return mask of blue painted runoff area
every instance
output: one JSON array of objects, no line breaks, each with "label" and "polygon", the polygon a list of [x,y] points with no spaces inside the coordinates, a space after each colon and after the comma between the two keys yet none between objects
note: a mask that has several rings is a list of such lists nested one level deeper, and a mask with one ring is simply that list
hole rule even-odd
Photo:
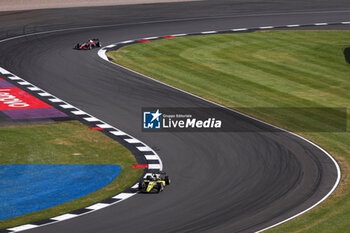
[{"label": "blue painted runoff area", "polygon": [[48,208],[66,202],[82,197],[99,189],[111,183],[121,172],[121,167],[118,165],[50,165],[26,164],[24,165],[0,165],[0,220],[2,220]]}]

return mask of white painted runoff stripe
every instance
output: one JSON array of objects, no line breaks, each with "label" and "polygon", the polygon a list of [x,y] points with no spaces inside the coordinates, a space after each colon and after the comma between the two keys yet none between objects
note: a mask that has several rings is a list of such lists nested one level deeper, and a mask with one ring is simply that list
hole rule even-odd
[{"label": "white painted runoff stripe", "polygon": [[18,82],[18,84],[23,85],[31,85],[29,82],[25,81],[20,81],[22,82]]},{"label": "white painted runoff stripe", "polygon": [[129,143],[142,143],[140,141],[134,138],[130,139],[125,139],[125,141],[127,141]]},{"label": "white painted runoff stripe", "polygon": [[[118,199],[123,199],[123,200],[133,196],[134,195],[136,194],[134,193],[123,193],[119,194],[111,198]],[[135,184],[133,187],[136,185],[137,185],[139,184]]]},{"label": "white painted runoff stripe", "polygon": [[52,95],[46,92],[42,92],[44,93],[38,93],[38,95],[43,96],[52,96]]},{"label": "white painted runoff stripe", "polygon": [[316,23],[313,25],[318,26],[325,26],[329,24],[327,23]]},{"label": "white painted runoff stripe", "polygon": [[64,102],[60,99],[56,98],[51,98],[53,99],[47,99],[50,101],[55,103],[60,102]]},{"label": "white painted runoff stripe", "polygon": [[96,210],[104,208],[110,205],[111,204],[100,203],[96,203],[98,204],[95,204],[84,208],[89,209]]},{"label": "white painted runoff stripe", "polygon": [[186,36],[188,34],[174,34],[172,35],[169,36],[177,37]]},{"label": "white painted runoff stripe", "polygon": [[148,160],[157,160],[160,158],[156,155],[145,155],[147,161]]},{"label": "white painted runoff stripe", "polygon": [[119,43],[125,44],[134,42],[136,40],[130,40],[121,42]]},{"label": "white painted runoff stripe", "polygon": [[146,37],[148,38],[143,38],[143,40],[153,40],[158,38],[160,37]]},{"label": "white painted runoff stripe", "polygon": [[112,48],[116,46],[115,44],[111,44],[113,45],[109,45],[104,48]]},{"label": "white painted runoff stripe", "polygon": [[[155,79],[149,76],[145,75],[116,63],[111,62],[107,59],[104,60],[112,64],[120,67],[124,69],[148,79],[174,89],[192,96],[225,109],[262,123],[291,134],[311,144],[320,150],[330,158],[334,164],[336,168],[337,172],[337,179],[334,185],[330,191],[320,200],[312,206],[297,214],[280,222],[266,228],[257,231],[258,233],[269,229],[291,220],[301,215],[317,206],[330,196],[332,194],[339,184],[341,176],[341,171],[339,166],[335,159],[326,151],[322,148],[316,144],[301,136],[291,132],[268,123],[245,114],[229,108],[212,101],[206,99],[191,93],[175,87]],[[296,24],[289,24],[291,25],[279,26],[277,27],[281,28],[302,27],[302,25]],[[231,31],[235,32],[246,31],[250,29],[246,28],[237,28],[235,29],[231,29]],[[265,26],[258,28],[262,30],[267,29],[272,29],[277,26]],[[322,26],[329,25],[329,23],[315,23],[314,26]],[[147,148],[143,147],[136,147],[141,151],[147,151]],[[149,169],[152,169],[153,167],[157,167],[157,164],[149,164]],[[185,36],[188,34],[176,34],[171,36]],[[350,24],[350,22],[341,22],[340,24]],[[152,175],[149,173],[144,174],[144,179],[148,175]],[[220,31],[216,32],[220,34]],[[100,57],[104,59],[101,55]]]},{"label": "white painted runoff stripe", "polygon": [[74,110],[76,111],[71,111],[72,114],[77,115],[87,115],[87,113],[83,111],[79,110]]},{"label": "white painted runoff stripe", "polygon": [[89,122],[95,122],[100,120],[94,117],[88,117],[86,118],[82,118],[85,120]]},{"label": "white painted runoff stripe", "polygon": [[51,218],[52,220],[61,221],[76,217],[78,215],[72,214],[62,214],[64,215],[57,216],[53,218]]},{"label": "white painted runoff stripe", "polygon": [[14,77],[7,77],[11,80],[22,80],[22,79],[16,76],[12,76]]},{"label": "white painted runoff stripe", "polygon": [[266,26],[262,27],[258,27],[261,29],[271,29],[275,27],[272,26]]},{"label": "white painted runoff stripe", "polygon": [[41,89],[37,87],[28,87],[29,90],[34,91],[41,91]]},{"label": "white painted runoff stripe", "polygon": [[114,128],[114,127],[108,124],[104,123],[105,124],[96,124],[96,126],[104,129],[113,128]]},{"label": "white painted runoff stripe", "polygon": [[[102,59],[108,60],[108,57],[106,55],[105,50],[99,50],[98,53],[99,56],[102,57],[104,58]],[[114,44],[113,46],[111,45],[109,46],[114,47]],[[105,48],[107,48],[106,46]]]},{"label": "white painted runoff stripe", "polygon": [[161,165],[159,164],[148,164],[148,169],[159,169],[160,170],[161,169]]},{"label": "white painted runoff stripe", "polygon": [[11,74],[11,73],[4,69],[0,67],[0,73],[5,74]]},{"label": "white painted runoff stripe", "polygon": [[249,29],[245,28],[239,28],[235,29],[230,29],[235,32],[240,31],[246,31]]},{"label": "white painted runoff stripe", "polygon": [[216,31],[207,31],[203,32],[200,33],[204,34],[213,34],[218,32]]},{"label": "white painted runoff stripe", "polygon": [[31,224],[28,224],[20,226],[16,227],[6,229],[9,230],[13,232],[17,232],[31,229],[38,227],[37,225]]},{"label": "white painted runoff stripe", "polygon": [[109,131],[110,133],[117,136],[122,136],[127,134],[123,132],[118,130],[113,130],[115,131]]},{"label": "white painted runoff stripe", "polygon": [[75,107],[69,104],[64,104],[62,105],[59,106],[65,109],[75,108]]},{"label": "white painted runoff stripe", "polygon": [[147,146],[143,146],[141,147],[137,147],[137,149],[143,152],[147,151],[151,151],[153,150],[149,147]]}]

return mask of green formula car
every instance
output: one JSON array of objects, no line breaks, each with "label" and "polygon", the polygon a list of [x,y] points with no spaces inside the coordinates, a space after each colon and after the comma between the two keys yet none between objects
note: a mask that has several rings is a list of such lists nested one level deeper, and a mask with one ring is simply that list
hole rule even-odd
[{"label": "green formula car", "polygon": [[170,184],[170,180],[168,174],[167,176],[165,172],[155,172],[157,173],[152,173],[152,175],[149,175],[145,178],[139,182],[139,190],[140,192],[149,193],[158,193],[163,191],[165,186],[166,186]]}]

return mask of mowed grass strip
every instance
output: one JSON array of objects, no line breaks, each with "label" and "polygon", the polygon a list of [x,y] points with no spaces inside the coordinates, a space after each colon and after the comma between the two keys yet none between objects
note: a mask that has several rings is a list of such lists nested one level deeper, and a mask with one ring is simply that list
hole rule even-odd
[{"label": "mowed grass strip", "polygon": [[[305,111],[279,111],[279,109],[307,108],[350,108],[350,65],[346,63],[343,52],[345,48],[350,47],[350,31],[260,31],[262,32],[184,37],[155,41],[127,46],[107,54],[117,63],[157,79],[161,81],[224,105],[241,111],[278,126],[294,131],[315,142],[331,153],[341,165],[342,173],[342,179],[340,185],[334,194],[316,209],[296,219],[271,230],[271,232],[348,232],[350,228],[350,186],[349,180],[350,168],[350,135],[346,127],[350,116],[345,115],[346,119],[341,118],[346,114],[345,109],[335,110],[329,113],[325,111],[319,113],[309,114]],[[311,132],[303,132],[303,127],[314,126],[318,129]]]},{"label": "mowed grass strip", "polygon": [[120,173],[115,180],[105,187],[78,199],[68,202],[46,209],[13,218],[0,221],[0,229],[7,228],[60,215],[92,204],[112,196],[120,192],[134,184],[143,173],[143,169],[133,169],[132,165],[136,163],[136,160],[130,151],[120,144],[98,131],[88,129],[88,127],[76,121],[67,121],[53,124],[0,128],[0,164],[73,164],[96,165],[100,164],[109,165],[121,165],[122,169]]}]

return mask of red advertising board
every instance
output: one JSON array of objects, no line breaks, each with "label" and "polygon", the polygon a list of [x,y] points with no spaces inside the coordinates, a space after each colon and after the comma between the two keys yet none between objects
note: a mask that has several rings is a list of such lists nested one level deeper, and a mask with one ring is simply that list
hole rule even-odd
[{"label": "red advertising board", "polygon": [[48,108],[52,108],[51,106],[38,99],[31,95],[16,87],[13,87],[9,88],[0,88],[0,110],[4,110],[25,109],[29,109]]}]

